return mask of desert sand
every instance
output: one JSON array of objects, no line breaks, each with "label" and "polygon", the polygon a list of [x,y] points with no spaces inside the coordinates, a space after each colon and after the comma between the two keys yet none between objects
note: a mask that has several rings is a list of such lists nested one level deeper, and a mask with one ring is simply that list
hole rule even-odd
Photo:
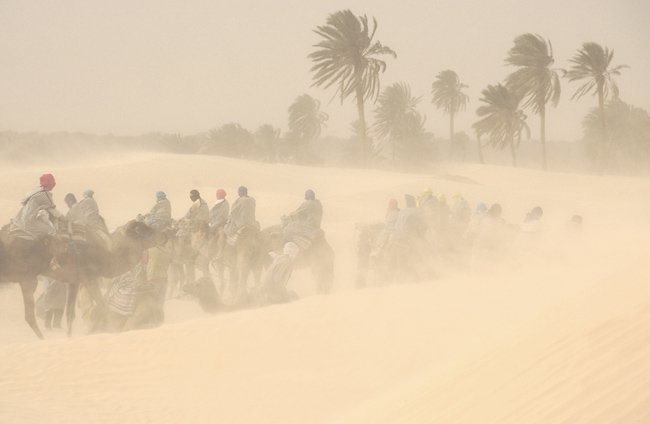
[{"label": "desert sand", "polygon": [[[650,249],[650,180],[624,177],[577,175],[481,165],[444,165],[432,172],[416,174],[371,170],[301,167],[204,156],[143,153],[72,159],[24,165],[1,164],[0,222],[5,223],[14,215],[25,192],[33,188],[43,171],[56,174],[55,202],[62,208],[64,194],[91,188],[110,229],[150,209],[157,189],[166,191],[178,219],[190,207],[189,189],[198,188],[211,205],[216,187],[224,187],[234,201],[237,185],[247,185],[258,206],[258,219],[263,226],[273,224],[299,204],[305,188],[313,188],[325,207],[323,227],[336,253],[334,291],[329,295],[316,295],[310,275],[304,271],[295,272],[289,284],[302,298],[292,303],[217,315],[204,314],[193,300],[170,300],[167,304],[167,322],[159,328],[116,334],[84,335],[80,325],[70,340],[60,331],[46,331],[46,341],[38,341],[23,320],[19,285],[0,285],[0,423],[330,423],[650,423]],[[438,277],[431,281],[354,289],[354,223],[381,221],[387,200],[427,189],[450,196],[459,192],[471,202],[502,203],[505,219],[516,226],[532,206],[543,206],[545,236],[535,247],[515,239],[501,262],[471,268],[440,265]],[[567,236],[566,223],[574,213],[585,217],[582,235]]]}]

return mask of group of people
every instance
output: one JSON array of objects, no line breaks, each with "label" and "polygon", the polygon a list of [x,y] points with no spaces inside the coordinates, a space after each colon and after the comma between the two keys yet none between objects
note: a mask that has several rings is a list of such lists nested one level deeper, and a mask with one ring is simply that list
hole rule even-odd
[{"label": "group of people", "polygon": [[[74,193],[68,193],[64,199],[69,211],[64,215],[56,207],[53,201],[52,191],[56,185],[56,181],[53,175],[48,173],[41,175],[38,186],[26,195],[17,214],[10,222],[8,230],[10,236],[34,239],[45,236],[56,236],[59,231],[70,233],[81,228],[88,234],[88,238],[107,249],[108,231],[105,222],[99,213],[99,209],[94,197],[94,191],[90,189],[84,190],[82,200],[78,201]],[[37,302],[37,314],[44,319],[45,327],[49,329],[53,327],[60,328],[66,300],[66,285],[62,282],[44,277],[45,289]]]},{"label": "group of people", "polygon": [[[195,266],[209,276],[207,265],[201,268],[196,260],[196,252],[192,252],[191,238],[194,231],[201,228],[208,228],[210,236],[216,240],[218,260],[227,245],[236,245],[238,236],[245,227],[259,232],[260,226],[256,217],[256,200],[249,195],[247,187],[242,186],[237,189],[238,198],[231,205],[223,188],[215,190],[216,199],[211,208],[196,188],[189,191],[190,207],[180,220],[174,220],[172,216],[172,205],[165,192],[156,191],[154,204],[148,213],[137,216],[136,220],[142,221],[156,231],[166,234],[191,251],[186,260],[180,260],[184,275],[184,283],[192,283],[195,279]],[[20,209],[9,225],[9,232],[12,236],[34,239],[46,236],[55,237],[82,232],[86,242],[98,244],[110,250],[110,234],[91,189],[84,190],[80,202],[72,192],[63,197],[69,211],[64,214],[56,208],[52,194],[57,182],[52,174],[44,174],[40,177],[39,186],[27,194],[21,203]],[[282,218],[283,224],[284,246],[280,251],[271,252],[271,261],[262,280],[270,302],[286,300],[286,287],[293,268],[293,263],[302,248],[321,233],[323,209],[313,190],[309,189],[304,193],[304,201],[296,210]],[[168,244],[150,249],[143,259],[144,266],[138,266],[138,272],[127,278],[120,278],[121,282],[132,280],[134,276],[143,281],[158,283],[159,297],[163,304],[166,297],[168,273],[174,266],[173,252]],[[45,321],[46,328],[59,327],[65,304],[66,283],[46,279],[45,289],[37,304],[37,310]],[[107,295],[115,294],[115,290],[108,290]]]},{"label": "group of people", "polygon": [[[209,274],[205,261],[195,260],[198,252],[192,246],[191,233],[202,228],[207,228],[210,237],[216,242],[216,259],[222,259],[226,245],[234,245],[243,229],[261,230],[256,215],[256,199],[250,196],[247,187],[241,185],[237,191],[238,197],[231,206],[228,200],[226,191],[221,187],[215,191],[216,200],[210,208],[197,189],[193,189],[188,193],[192,205],[180,220],[174,222],[171,211],[171,204],[164,192],[160,191],[156,193],[156,202],[148,213],[137,217],[156,230],[166,231],[171,228],[180,245],[189,253],[185,255],[183,272],[185,283],[192,283],[195,279],[195,268],[199,269],[205,276]],[[314,191],[308,188],[304,195],[304,201],[296,210],[282,218],[284,240],[287,252],[294,252],[322,233],[321,224],[323,211],[321,202],[317,199]],[[286,256],[275,254],[273,263],[286,261]],[[271,264],[269,275],[277,267]],[[292,254],[291,257],[295,258],[296,254]]]},{"label": "group of people", "polygon": [[[473,209],[461,194],[455,194],[448,201],[445,195],[435,196],[431,189],[425,189],[419,197],[408,194],[404,195],[404,207],[400,208],[397,199],[389,199],[384,221],[381,225],[371,224],[359,226],[360,234],[358,247],[360,275],[360,284],[365,284],[365,272],[373,263],[381,272],[383,277],[390,280],[394,275],[407,276],[417,279],[424,279],[434,276],[438,267],[456,263],[472,266],[484,260],[493,261],[514,234],[523,234],[525,240],[533,241],[539,238],[543,230],[543,208],[536,206],[530,210],[519,225],[508,223],[502,216],[502,207],[497,202],[489,206],[479,201]],[[573,231],[579,231],[582,221],[581,215],[573,215],[568,224]]]},{"label": "group of people", "polygon": [[78,201],[73,193],[66,194],[64,200],[70,210],[64,216],[56,207],[53,200],[52,191],[56,185],[56,180],[52,174],[43,174],[39,180],[39,186],[27,194],[21,203],[21,207],[15,217],[11,220],[9,230],[14,235],[31,238],[36,238],[46,235],[52,236],[58,234],[60,225],[67,225],[70,232],[73,225],[78,225],[94,231],[100,231],[108,233],[104,220],[100,214],[97,203],[94,198],[94,192],[91,188],[84,191],[82,200]]},{"label": "group of people", "polygon": [[[441,258],[458,256],[459,252],[474,261],[475,257],[495,255],[504,243],[504,235],[515,231],[533,239],[542,233],[543,208],[537,206],[531,209],[519,225],[508,224],[503,218],[501,205],[496,203],[489,206],[479,201],[473,209],[462,195],[457,194],[448,199],[443,195],[434,195],[431,189],[426,189],[417,197],[406,193],[402,209],[396,199],[389,199],[384,221],[380,226],[373,224],[373,232],[359,244],[360,259],[367,266],[372,261],[386,263],[386,277],[397,275],[408,280],[410,272],[416,278],[431,277],[432,264]],[[173,220],[171,203],[164,191],[155,192],[155,203],[148,212],[135,218],[158,232],[168,234],[167,243],[148,250],[136,268],[118,279],[106,293],[108,297],[134,292],[133,281],[143,282],[157,290],[157,298],[162,308],[167,297],[167,283],[172,273],[184,272],[183,285],[195,282],[195,269],[199,269],[205,278],[211,279],[207,261],[199,261],[201,254],[193,245],[193,235],[198,231],[206,231],[217,250],[209,260],[224,261],[224,252],[231,252],[244,228],[259,233],[260,227],[256,215],[256,202],[244,185],[237,189],[237,198],[231,205],[223,188],[216,189],[214,202],[211,207],[196,188],[189,191],[190,207],[180,220]],[[85,190],[79,202],[72,192],[63,197],[69,211],[63,215],[56,207],[51,193],[57,182],[52,174],[43,174],[37,187],[22,200],[20,209],[8,227],[9,234],[15,237],[29,238],[69,236],[81,233],[86,241],[108,250],[112,247],[109,231],[101,214],[92,189]],[[317,238],[324,235],[321,227],[323,208],[314,191],[308,188],[299,207],[281,218],[282,246],[269,254],[271,260],[262,280],[261,288],[268,302],[284,302],[290,297],[287,288],[296,258]],[[47,279],[45,289],[36,307],[48,328],[59,326],[65,305],[66,283]],[[583,218],[575,214],[568,223],[575,230],[579,230]],[[115,308],[122,313],[131,307],[132,298]],[[178,245],[187,251],[177,256]]]}]

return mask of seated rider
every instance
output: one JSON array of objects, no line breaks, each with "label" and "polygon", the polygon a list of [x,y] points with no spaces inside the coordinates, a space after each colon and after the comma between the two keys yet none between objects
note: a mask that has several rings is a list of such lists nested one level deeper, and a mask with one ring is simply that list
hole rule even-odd
[{"label": "seated rider", "polygon": [[190,200],[193,202],[186,214],[180,221],[180,229],[179,236],[188,236],[193,229],[200,228],[201,225],[208,223],[210,214],[208,205],[201,197],[199,191],[195,189],[190,191]]},{"label": "seated rider", "polygon": [[163,231],[170,227],[172,222],[172,215],[171,204],[167,197],[165,192],[161,191],[156,191],[156,202],[149,212],[142,217],[143,221],[152,228],[157,231]]},{"label": "seated rider", "polygon": [[104,220],[99,213],[98,205],[94,198],[94,190],[88,189],[83,192],[83,199],[76,204],[75,208],[78,208],[79,218],[77,223],[85,226],[92,231],[102,231],[105,233],[109,233]]},{"label": "seated rider", "polygon": [[310,189],[305,192],[304,201],[296,210],[287,216],[283,217],[284,229],[284,239],[287,241],[296,241],[295,237],[303,237],[312,242],[317,237],[322,234],[321,225],[323,210],[321,202],[316,198],[313,190]]},{"label": "seated rider", "polygon": [[395,230],[400,212],[398,205],[398,201],[395,199],[389,199],[388,205],[385,216],[384,227],[377,239],[377,241],[371,253],[372,258],[378,256],[382,250],[386,247],[391,240]]},{"label": "seated rider", "polygon": [[256,203],[255,199],[249,196],[247,188],[243,186],[238,187],[238,198],[234,203],[231,209],[229,218],[224,227],[225,234],[229,236],[233,236],[239,232],[243,227],[251,227],[259,230],[259,225],[256,220]]},{"label": "seated rider", "polygon": [[406,194],[405,196],[405,203],[406,207],[400,211],[395,226],[394,239],[404,242],[419,238],[424,238],[426,231],[426,223],[422,218],[420,209],[418,211],[416,200],[413,196]]},{"label": "seated rider", "polygon": [[220,188],[216,192],[216,197],[217,199],[214,205],[210,211],[210,218],[209,225],[210,233],[214,236],[212,237],[215,257],[221,258],[225,241],[224,228],[228,220],[230,211],[230,205],[226,198],[226,194],[225,190]]},{"label": "seated rider", "polygon": [[56,183],[54,176],[51,174],[43,174],[40,178],[40,186],[27,194],[25,198],[21,203],[21,208],[13,220],[11,220],[10,231],[16,233],[21,233],[29,237],[36,238],[46,235],[54,235],[57,229],[56,224],[58,220],[63,218],[63,215],[57,210],[52,198],[51,190],[55,187]]},{"label": "seated rider", "polygon": [[69,206],[69,210],[66,216],[68,223],[68,231],[78,236],[81,235],[85,240],[94,244],[106,250],[111,250],[111,244],[109,232],[104,220],[99,213],[98,206],[94,198],[94,190],[87,189],[83,193],[83,198],[79,203],[71,192],[65,197],[66,202]]},{"label": "seated rider", "polygon": [[209,218],[209,226],[212,233],[216,233],[223,228],[227,221],[230,212],[230,208],[229,203],[226,199],[226,193],[224,189],[218,189],[216,192],[216,201],[214,205],[210,211]]}]

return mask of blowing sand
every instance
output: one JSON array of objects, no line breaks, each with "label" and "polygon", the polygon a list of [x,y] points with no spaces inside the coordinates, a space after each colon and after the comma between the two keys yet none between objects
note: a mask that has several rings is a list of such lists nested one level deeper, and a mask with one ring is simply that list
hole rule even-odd
[{"label": "blowing sand", "polygon": [[[650,250],[650,180],[565,174],[475,165],[446,167],[433,174],[410,174],[362,170],[311,168],[191,155],[144,154],[24,167],[5,165],[0,172],[0,222],[8,222],[40,174],[51,170],[56,176],[55,201],[62,207],[64,194],[91,188],[111,229],[152,207],[155,190],[165,190],[172,203],[174,217],[181,217],[190,205],[188,190],[198,188],[211,205],[216,187],[225,187],[232,201],[238,185],[247,185],[258,206],[258,219],[263,226],[278,223],[280,216],[298,206],[305,188],[313,188],[325,207],[323,227],[336,253],[334,294],[317,296],[308,272],[297,271],[289,284],[302,298],[289,304],[209,316],[190,300],[171,300],[167,305],[167,323],[159,328],[119,334],[83,335],[80,326],[71,340],[59,332],[46,332],[46,341],[39,343],[23,320],[20,290],[16,284],[0,286],[0,423],[188,422],[259,423],[650,423]],[[439,278],[428,282],[354,289],[354,223],[380,221],[388,198],[418,193],[427,187],[447,195],[461,193],[473,204],[478,201],[502,203],[505,219],[516,225],[533,205],[544,207],[545,237],[533,251],[515,243],[503,262],[475,269],[440,266]],[[583,235],[568,239],[564,233],[568,219],[577,212],[585,218]]]}]

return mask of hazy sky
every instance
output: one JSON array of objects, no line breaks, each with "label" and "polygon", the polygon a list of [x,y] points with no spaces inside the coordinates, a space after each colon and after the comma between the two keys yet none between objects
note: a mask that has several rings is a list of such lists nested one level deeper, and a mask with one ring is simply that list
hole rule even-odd
[{"label": "hazy sky", "polygon": [[[584,41],[596,41],[615,50],[614,63],[631,65],[619,79],[622,99],[650,111],[650,0],[488,0],[466,1],[455,0],[347,1],[267,0],[208,1],[118,0],[102,1],[80,0],[0,0],[0,130],[75,131],[128,134],[156,131],[191,134],[236,121],[252,130],[265,122],[286,129],[287,108],[294,98],[305,92],[321,100],[330,118],[325,134],[345,135],[356,114],[353,102],[330,101],[333,92],[311,87],[310,61],[306,58],[319,38],[311,31],[332,12],[344,8],[378,18],[379,28],[376,38],[396,51],[399,58],[390,61],[381,86],[404,80],[411,85],[413,94],[423,96],[419,109],[427,115],[427,128],[441,136],[447,136],[448,120],[430,104],[430,85],[438,71],[454,68],[469,87],[470,103],[467,111],[459,116],[457,130],[467,130],[474,120],[480,92],[488,84],[499,82],[510,70],[502,63],[514,37],[525,32],[539,33],[553,42],[557,67],[569,67],[567,61]],[[548,139],[575,139],[581,136],[581,118],[597,99],[588,97],[576,102],[569,101],[574,87],[564,81],[561,105],[548,116]],[[537,118],[529,117],[535,138],[539,134]]]}]

